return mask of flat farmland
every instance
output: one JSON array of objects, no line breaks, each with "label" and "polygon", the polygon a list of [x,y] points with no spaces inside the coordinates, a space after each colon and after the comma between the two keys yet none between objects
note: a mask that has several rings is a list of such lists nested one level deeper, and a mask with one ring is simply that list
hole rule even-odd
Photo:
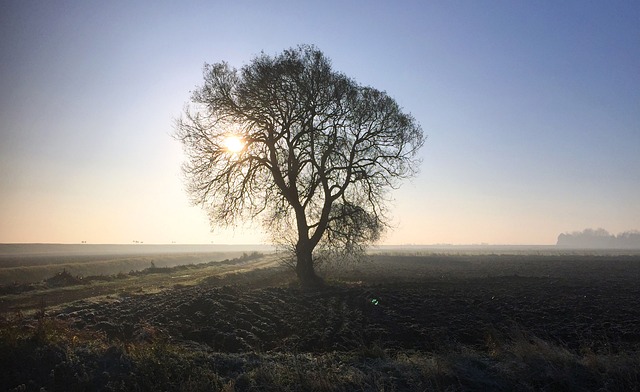
[{"label": "flat farmland", "polygon": [[236,258],[245,253],[260,250],[270,250],[266,247],[219,246],[213,245],[91,245],[0,244],[0,285],[15,283],[34,283],[50,277],[64,269],[74,276],[89,276],[125,273],[150,267],[152,264],[157,267],[170,267]]},{"label": "flat farmland", "polygon": [[[13,309],[5,305],[3,366],[7,366],[6,389],[27,386],[53,388],[57,382],[83,390],[361,390],[638,390],[640,379],[640,256],[619,254],[451,254],[398,252],[371,255],[370,261],[322,271],[328,286],[313,291],[297,287],[294,274],[279,264],[275,255],[230,261],[227,266],[211,264],[189,267],[188,274],[176,268],[126,277],[126,284],[97,296],[63,298],[68,287],[55,288],[61,296],[53,305],[23,302],[21,310],[36,309],[35,315],[15,316],[21,293],[3,299],[15,301]],[[15,362],[32,364],[39,372],[16,367]],[[173,283],[171,276],[189,275],[184,281]]]}]

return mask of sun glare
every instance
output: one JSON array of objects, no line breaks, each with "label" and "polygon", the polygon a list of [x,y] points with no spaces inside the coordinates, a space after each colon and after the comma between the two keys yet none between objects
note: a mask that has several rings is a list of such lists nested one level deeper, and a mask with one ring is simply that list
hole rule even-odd
[{"label": "sun glare", "polygon": [[238,153],[243,149],[244,145],[244,144],[240,137],[234,135],[230,135],[225,138],[224,143],[226,150],[232,153]]}]

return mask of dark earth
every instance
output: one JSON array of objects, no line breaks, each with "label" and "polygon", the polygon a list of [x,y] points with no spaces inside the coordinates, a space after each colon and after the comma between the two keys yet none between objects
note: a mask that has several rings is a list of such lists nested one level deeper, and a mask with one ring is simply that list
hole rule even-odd
[{"label": "dark earth", "polygon": [[[61,319],[72,320],[75,327],[103,330],[110,337],[123,340],[136,339],[142,325],[155,326],[172,339],[206,344],[215,350],[230,352],[279,351],[319,352],[351,349],[374,343],[383,348],[429,350],[447,349],[456,344],[484,346],[488,340],[509,338],[514,334],[525,333],[571,349],[624,350],[640,344],[640,267],[638,260],[631,258],[610,260],[600,258],[578,261],[581,265],[572,265],[571,260],[541,260],[540,264],[557,262],[556,268],[541,276],[527,264],[510,263],[508,267],[531,276],[499,275],[501,263],[508,263],[506,256],[493,261],[481,258],[485,262],[436,259],[421,261],[419,257],[404,257],[389,261],[382,258],[373,266],[362,265],[358,267],[362,281],[350,281],[345,278],[359,271],[342,272],[343,279],[330,283],[326,289],[310,291],[289,287],[271,287],[252,289],[240,285],[220,287],[197,286],[173,289],[156,294],[125,297],[112,302],[70,305],[56,316]],[[455,265],[446,265],[447,261],[458,263],[468,276],[455,276]],[[446,275],[435,276],[434,264],[446,271]],[[492,272],[495,276],[476,276]]]},{"label": "dark earth", "polygon": [[[483,390],[600,390],[605,391],[640,390],[640,255],[407,255],[374,255],[373,261],[339,269],[324,269],[326,287],[312,290],[299,288],[292,273],[283,267],[263,268],[236,274],[206,277],[195,285],[177,285],[152,293],[121,292],[41,309],[35,314],[14,320],[4,314],[1,389],[16,391],[222,390],[227,391],[288,390],[294,391]],[[46,326],[56,322],[63,326],[46,335]],[[9,338],[25,330],[36,331],[24,338]]]}]

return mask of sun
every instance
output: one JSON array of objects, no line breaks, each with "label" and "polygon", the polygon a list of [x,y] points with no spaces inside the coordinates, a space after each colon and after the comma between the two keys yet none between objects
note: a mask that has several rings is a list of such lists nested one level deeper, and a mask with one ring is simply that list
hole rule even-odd
[{"label": "sun", "polygon": [[235,135],[230,135],[226,137],[224,141],[224,145],[227,151],[233,153],[239,153],[244,147],[244,143],[241,138]]}]

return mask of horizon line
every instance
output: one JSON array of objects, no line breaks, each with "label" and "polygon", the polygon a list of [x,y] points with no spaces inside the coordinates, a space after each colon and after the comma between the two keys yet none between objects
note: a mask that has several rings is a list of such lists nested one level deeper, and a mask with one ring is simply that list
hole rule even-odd
[{"label": "horizon line", "polygon": [[[153,245],[158,246],[162,245],[170,246],[174,245],[178,246],[182,245],[199,246],[278,246],[274,244],[264,243],[200,243],[178,242],[165,242],[161,243],[155,242],[120,243],[110,242],[0,242],[0,245],[127,245],[136,246]],[[519,246],[517,247],[528,246],[540,247],[549,246],[559,246],[556,244],[501,244],[479,243],[472,243],[458,244],[446,243],[424,244],[406,243],[404,244],[374,244],[366,246],[368,247],[456,247],[460,246],[465,247],[471,246],[480,247],[505,246]]]}]

